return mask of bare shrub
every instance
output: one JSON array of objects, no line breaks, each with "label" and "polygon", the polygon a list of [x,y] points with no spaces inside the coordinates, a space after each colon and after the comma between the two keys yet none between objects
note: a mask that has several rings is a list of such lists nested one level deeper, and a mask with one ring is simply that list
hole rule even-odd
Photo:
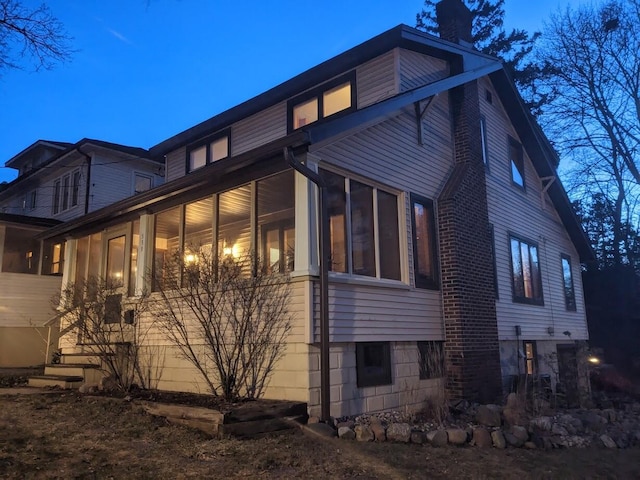
[{"label": "bare shrub", "polygon": [[165,260],[161,272],[156,272],[153,281],[162,301],[153,302],[152,312],[161,329],[184,358],[198,370],[212,394],[229,399],[245,398],[252,399],[262,396],[276,363],[284,355],[286,338],[291,329],[291,316],[289,310],[290,288],[288,276],[270,273],[254,255],[246,253],[237,258],[231,255],[219,256],[202,247],[191,247],[188,257],[178,253]]},{"label": "bare shrub", "polygon": [[155,388],[161,375],[164,357],[158,346],[146,345],[148,336],[153,327],[152,322],[143,323],[139,320],[148,307],[148,295],[144,294],[131,302],[123,301],[122,286],[119,282],[111,282],[98,278],[91,278],[85,281],[65,285],[57,307],[62,309],[68,326],[61,331],[61,335],[77,335],[77,344],[84,346],[87,351],[98,355],[100,362],[99,366],[104,373],[113,379],[118,388],[123,391],[129,391],[134,384],[141,388],[148,389]]}]

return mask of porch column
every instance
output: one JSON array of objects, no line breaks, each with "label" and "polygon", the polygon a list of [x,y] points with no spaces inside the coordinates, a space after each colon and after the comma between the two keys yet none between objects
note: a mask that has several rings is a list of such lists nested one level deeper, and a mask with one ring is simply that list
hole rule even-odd
[{"label": "porch column", "polygon": [[[62,283],[61,290],[63,293],[69,285],[75,282],[75,260],[77,249],[77,239],[73,238],[68,238],[65,242]],[[61,301],[63,300],[61,296]]]},{"label": "porch column", "polygon": [[151,291],[151,277],[153,269],[154,231],[154,216],[150,214],[144,214],[140,216],[139,235],[139,240],[137,256],[136,283],[135,295],[140,296],[146,291]]},{"label": "porch column", "polygon": [[[296,238],[295,259],[295,271],[291,273],[291,277],[311,275],[315,276],[319,275],[317,199],[317,189],[314,184],[299,172],[295,172],[294,178],[295,188],[295,234]],[[307,153],[305,165],[317,173],[318,165],[318,158]]]}]

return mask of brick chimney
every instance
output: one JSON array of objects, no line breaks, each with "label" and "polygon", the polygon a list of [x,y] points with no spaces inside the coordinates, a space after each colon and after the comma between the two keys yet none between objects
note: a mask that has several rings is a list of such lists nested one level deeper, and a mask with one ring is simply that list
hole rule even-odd
[{"label": "brick chimney", "polygon": [[470,11],[461,0],[441,0],[436,6],[436,14],[440,38],[459,44],[462,43],[472,44],[472,15]]},{"label": "brick chimney", "polygon": [[[495,401],[502,393],[502,389],[493,269],[491,237],[487,201],[485,171],[482,159],[478,86],[475,80],[449,90],[454,144],[454,167],[438,199],[438,222],[443,310],[445,331],[445,361],[447,377],[446,389],[450,398],[457,399],[463,398],[486,403]],[[471,40],[471,14],[461,0],[442,0],[436,6],[441,38],[458,43]],[[451,63],[452,76],[464,70],[463,61]]]}]

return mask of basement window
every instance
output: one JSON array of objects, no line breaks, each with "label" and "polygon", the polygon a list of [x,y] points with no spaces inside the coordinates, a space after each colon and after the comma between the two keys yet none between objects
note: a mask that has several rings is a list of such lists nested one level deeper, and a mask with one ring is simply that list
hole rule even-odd
[{"label": "basement window", "polygon": [[340,113],[354,110],[356,102],[355,89],[355,71],[302,94],[288,102],[288,131],[290,132]]},{"label": "basement window", "polygon": [[364,387],[382,385],[392,384],[390,353],[390,346],[389,342],[364,342],[362,343],[356,343],[356,355],[357,387]]}]

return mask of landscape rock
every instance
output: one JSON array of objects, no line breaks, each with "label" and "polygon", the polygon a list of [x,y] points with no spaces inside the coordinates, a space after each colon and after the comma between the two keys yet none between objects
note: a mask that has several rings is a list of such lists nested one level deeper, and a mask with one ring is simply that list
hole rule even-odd
[{"label": "landscape rock", "polygon": [[567,429],[561,425],[555,422],[552,426],[551,433],[555,435],[567,436],[569,433]]},{"label": "landscape rock", "polygon": [[354,427],[355,436],[356,440],[365,442],[369,442],[374,440],[374,434],[370,426],[364,425],[358,425]]},{"label": "landscape rock", "polygon": [[346,426],[342,426],[337,428],[339,429],[337,430],[339,438],[347,440],[351,440],[355,439],[356,435],[354,431],[350,427]]},{"label": "landscape rock", "polygon": [[411,434],[410,439],[411,443],[418,444],[422,444],[425,442],[426,436],[425,438],[425,433],[421,431],[412,431]]},{"label": "landscape rock", "polygon": [[617,446],[613,439],[609,436],[605,434],[604,434],[599,437],[604,446],[611,449],[615,449],[618,447]]},{"label": "landscape rock", "polygon": [[374,439],[378,442],[382,442],[386,441],[386,430],[384,426],[379,422],[372,422],[370,426],[371,430],[374,435]]},{"label": "landscape rock", "polygon": [[507,398],[507,403],[502,413],[505,423],[512,426],[515,425],[526,425],[527,421],[527,416],[525,406],[515,393],[510,393]]},{"label": "landscape rock", "polygon": [[519,448],[523,446],[525,442],[521,439],[509,432],[505,432],[504,435],[506,442],[509,446],[513,446],[514,447]]},{"label": "landscape rock", "polygon": [[524,448],[529,449],[536,449],[537,447],[535,443],[531,441],[528,441],[524,443]]},{"label": "landscape rock", "polygon": [[447,434],[449,443],[455,445],[463,445],[467,443],[467,432],[462,429],[452,428],[454,429],[447,429]]},{"label": "landscape rock", "polygon": [[492,432],[491,431],[491,436],[494,447],[499,448],[497,449],[502,449],[506,448],[506,440],[504,435],[502,431],[500,430],[496,430]]},{"label": "landscape rock", "polygon": [[436,447],[442,447],[448,445],[448,436],[446,431],[442,430],[435,430],[427,433],[426,437],[429,442],[432,445]]},{"label": "landscape rock", "polygon": [[316,424],[320,422],[320,418],[316,416],[310,416],[307,421],[307,424]]},{"label": "landscape rock", "polygon": [[473,434],[472,438],[475,445],[480,448],[491,448],[493,443],[492,440],[491,435],[487,429],[482,427],[478,427],[473,430]]},{"label": "landscape rock", "polygon": [[536,428],[543,431],[551,431],[553,423],[552,418],[547,416],[538,416],[540,417],[535,417],[530,420],[529,424],[531,428]]},{"label": "landscape rock", "polygon": [[529,435],[527,429],[521,426],[513,426],[510,431],[512,435],[513,435],[524,444],[529,438]]},{"label": "landscape rock", "polygon": [[407,443],[410,441],[411,433],[411,426],[406,423],[392,423],[387,429],[386,434],[387,440],[397,442]]},{"label": "landscape rock", "polygon": [[497,427],[501,426],[501,418],[500,411],[492,408],[488,405],[480,405],[477,410],[475,418],[476,422],[481,425]]}]

